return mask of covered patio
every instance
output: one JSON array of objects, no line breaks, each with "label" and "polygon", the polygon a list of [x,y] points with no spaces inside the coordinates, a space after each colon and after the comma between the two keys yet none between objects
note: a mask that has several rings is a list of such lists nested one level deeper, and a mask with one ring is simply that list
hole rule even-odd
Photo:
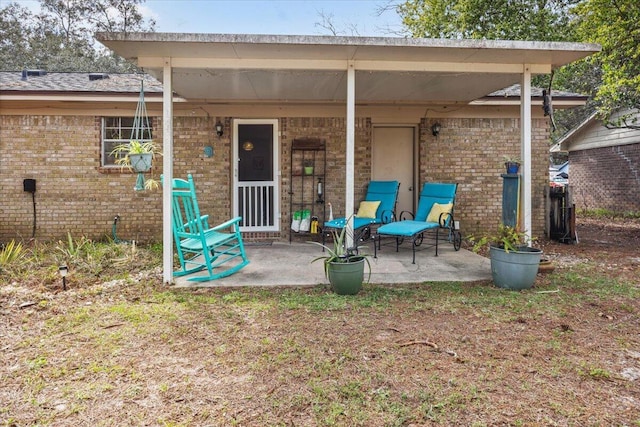
[{"label": "covered patio", "polygon": [[[411,246],[405,243],[397,253],[394,245],[383,245],[377,257],[370,256],[371,273],[370,284],[416,284],[426,282],[468,282],[491,279],[490,260],[465,249],[454,251],[453,245],[442,241],[438,248],[438,257],[434,256],[435,251],[433,247],[419,251],[416,255],[416,263],[412,265]],[[329,283],[324,274],[322,260],[311,263],[314,258],[322,255],[322,248],[308,243],[277,243],[269,245],[247,244],[246,249],[250,264],[231,276],[208,282],[189,282],[188,278],[202,273],[174,278],[175,287],[222,287],[255,286],[273,287],[278,286],[312,286]],[[363,248],[362,253],[373,253],[372,242]],[[368,273],[365,266],[365,278]]]},{"label": "covered patio", "polygon": [[[97,39],[117,54],[133,62],[163,82],[163,141],[164,149],[163,172],[166,180],[173,177],[173,93],[187,100],[199,99],[215,108],[226,108],[226,116],[243,117],[237,106],[250,104],[255,108],[273,107],[277,118],[286,115],[285,111],[311,105],[328,109],[341,106],[346,125],[344,159],[344,212],[353,212],[357,202],[354,196],[354,157],[356,114],[367,116],[374,110],[397,111],[383,117],[386,122],[406,121],[407,112],[398,106],[414,111],[413,122],[420,117],[429,117],[429,105],[463,108],[491,93],[515,83],[520,83],[520,140],[522,163],[522,229],[530,235],[532,228],[532,140],[531,77],[537,74],[547,74],[556,68],[583,58],[599,50],[599,46],[591,44],[548,42],[341,37],[210,34],[98,33]],[[460,280],[468,266],[463,263],[456,264],[463,253],[446,253],[436,258],[423,253],[416,267],[403,266],[406,255],[400,252],[396,260],[387,249],[374,264],[372,282],[386,283],[431,280]],[[321,264],[307,265],[312,252],[304,257],[291,245],[292,259],[277,251],[274,244],[269,250],[264,270],[281,257],[287,274],[275,273],[281,285],[286,276],[295,277],[294,268],[302,267],[301,275],[310,284],[323,283]],[[165,187],[163,194],[163,260],[164,282],[173,282],[173,237],[171,227],[171,188]],[[228,281],[245,280],[245,284],[269,283],[269,278],[257,270],[263,248],[254,247],[249,254],[252,266]],[[436,271],[448,270],[446,264],[426,266],[432,261],[446,260],[448,255],[452,257],[451,265],[459,265],[457,276],[435,275]],[[237,174],[237,165],[229,164],[229,175]],[[484,262],[472,256],[468,265]],[[425,177],[418,177],[417,187]],[[317,250],[309,245],[308,251]]]}]

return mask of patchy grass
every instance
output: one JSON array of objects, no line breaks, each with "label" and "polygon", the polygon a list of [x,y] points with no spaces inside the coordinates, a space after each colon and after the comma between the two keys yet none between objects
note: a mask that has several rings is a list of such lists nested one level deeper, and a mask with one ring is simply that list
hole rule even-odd
[{"label": "patchy grass", "polygon": [[[353,297],[337,296],[323,287],[306,288],[177,290],[161,286],[158,249],[138,248],[134,256],[129,246],[95,242],[82,244],[94,258],[90,263],[81,251],[70,259],[69,291],[62,292],[55,274],[40,283],[32,276],[12,276],[0,286],[0,421],[4,426],[49,425],[273,426],[544,425],[640,425],[640,382],[622,374],[640,368],[640,269],[606,269],[593,251],[593,258],[558,266],[553,274],[539,277],[535,289],[519,292],[503,291],[487,283],[427,283],[403,286],[364,286],[363,292]],[[31,271],[49,271],[47,255],[57,253],[40,249]],[[574,247],[558,245],[554,251],[575,251]]]}]

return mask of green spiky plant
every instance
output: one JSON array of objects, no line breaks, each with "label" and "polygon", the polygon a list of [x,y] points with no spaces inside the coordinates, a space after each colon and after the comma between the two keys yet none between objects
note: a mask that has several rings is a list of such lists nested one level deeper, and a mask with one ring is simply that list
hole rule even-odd
[{"label": "green spiky plant", "polygon": [[325,255],[317,257],[311,261],[312,263],[323,259],[324,266],[325,277],[329,278],[329,267],[331,263],[344,263],[355,262],[364,259],[367,265],[369,272],[367,280],[368,283],[371,275],[371,266],[368,258],[368,254],[362,254],[358,253],[358,248],[346,248],[346,233],[347,227],[343,227],[340,232],[332,229],[331,233],[333,240],[333,246],[328,246],[319,242],[311,241],[310,243],[323,247],[325,250]]}]

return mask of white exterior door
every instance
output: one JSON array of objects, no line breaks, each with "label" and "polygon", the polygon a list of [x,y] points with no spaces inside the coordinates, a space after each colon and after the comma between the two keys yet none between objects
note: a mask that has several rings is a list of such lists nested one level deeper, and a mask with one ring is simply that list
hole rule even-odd
[{"label": "white exterior door", "polygon": [[400,184],[396,209],[396,214],[405,211],[414,212],[414,202],[416,195],[414,188],[415,165],[414,158],[414,152],[415,128],[411,126],[376,126],[373,130],[372,163],[372,180],[398,180]]},{"label": "white exterior door", "polygon": [[234,123],[233,133],[234,195],[234,213],[242,217],[240,225],[241,231],[280,231],[279,160],[278,120],[246,119],[236,119]]}]

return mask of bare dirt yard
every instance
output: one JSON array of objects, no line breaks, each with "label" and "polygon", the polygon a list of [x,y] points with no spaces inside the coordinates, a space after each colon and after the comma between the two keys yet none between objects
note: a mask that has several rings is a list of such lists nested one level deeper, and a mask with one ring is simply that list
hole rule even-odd
[{"label": "bare dirt yard", "polygon": [[0,276],[0,424],[7,426],[382,426],[640,426],[640,220],[579,220],[577,245],[539,241],[556,270],[538,276],[534,289],[518,292],[497,289],[490,283],[431,283],[402,286],[369,286],[354,298],[334,295],[324,285],[311,288],[172,290],[160,285],[158,252],[132,257],[122,253],[106,272],[92,265],[81,278],[78,271],[68,292],[60,292],[57,271],[33,268],[33,272]]}]

